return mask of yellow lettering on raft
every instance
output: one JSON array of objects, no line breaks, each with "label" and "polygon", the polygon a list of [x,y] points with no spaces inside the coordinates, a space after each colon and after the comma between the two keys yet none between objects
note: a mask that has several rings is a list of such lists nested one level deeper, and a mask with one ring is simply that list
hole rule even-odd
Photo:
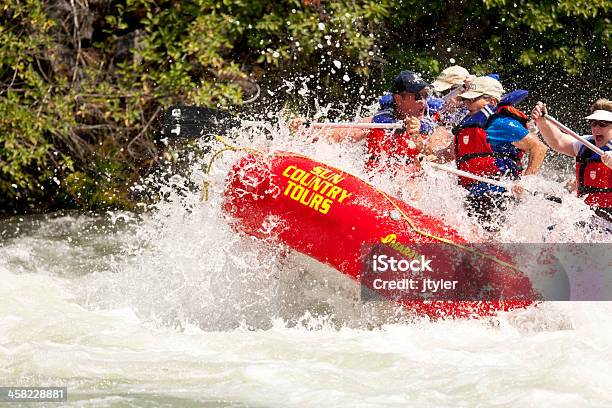
[{"label": "yellow lettering on raft", "polygon": [[291,174],[288,174],[288,171],[291,169],[298,169],[295,166],[291,165],[290,165],[283,171],[282,175],[289,178]]},{"label": "yellow lettering on raft", "polygon": [[313,174],[317,176],[321,176],[321,174],[327,171],[327,170],[318,166],[315,166],[310,172]]},{"label": "yellow lettering on raft", "polygon": [[337,184],[346,178],[342,174],[336,173],[328,169],[323,168],[318,166],[316,166],[309,172],[325,180],[330,180],[333,184]]},{"label": "yellow lettering on raft", "polygon": [[286,196],[288,196],[290,191],[292,190],[293,186],[297,185],[296,184],[290,181],[288,181],[288,185],[283,194]]},{"label": "yellow lettering on raft", "polygon": [[412,248],[406,246],[398,242],[397,241],[397,235],[393,233],[381,238],[381,243],[385,244],[391,248],[392,248],[408,258],[416,259],[422,255]]},{"label": "yellow lettering on raft", "polygon": [[293,199],[297,201],[299,201],[303,192],[304,192],[304,188],[303,187],[299,185],[295,185],[293,191],[290,196]]},{"label": "yellow lettering on raft", "polygon": [[346,178],[343,174],[332,172],[334,171],[318,166],[314,166],[309,172],[294,165],[288,165],[282,173],[284,177],[288,178],[286,187],[283,194],[298,202],[323,214],[327,214],[331,209],[332,204],[335,202],[341,203],[353,194],[335,184],[337,184]]},{"label": "yellow lettering on raft", "polygon": [[334,200],[335,200],[337,195],[342,191],[342,188],[341,188],[337,186],[333,186],[329,191],[327,195],[329,197]]},{"label": "yellow lettering on raft", "polygon": [[298,182],[301,178],[302,176],[306,174],[306,173],[304,170],[300,169],[296,169],[291,176],[290,179],[295,181]]},{"label": "yellow lettering on raft", "polygon": [[330,209],[331,200],[324,199],[324,197],[289,180],[288,184],[283,194],[298,202],[323,214],[327,214]]},{"label": "yellow lettering on raft", "polygon": [[[313,180],[316,179],[316,176],[315,176],[310,173],[305,173],[305,175],[299,180],[300,184],[308,188],[310,188]],[[311,177],[310,181],[309,178],[309,177]]]},{"label": "yellow lettering on raft", "polygon": [[[306,206],[309,206],[310,202],[312,199],[314,194],[317,194],[310,191],[311,190],[306,189],[300,200],[300,203]],[[308,197],[309,193],[312,193],[310,196],[310,197],[307,201],[306,198]]]},{"label": "yellow lettering on raft", "polygon": [[318,210],[323,214],[327,214],[329,212],[331,205],[333,202],[333,201],[329,199],[325,199],[322,203],[321,205],[321,209]]},{"label": "yellow lettering on raft", "polygon": [[335,184],[337,184],[341,181],[345,179],[345,177],[340,174],[334,174],[330,179],[331,182]]},{"label": "yellow lettering on raft", "polygon": [[381,242],[384,243],[392,243],[396,242],[397,237],[396,234],[395,234],[391,233],[393,234],[388,234],[388,235],[382,238],[381,237]]},{"label": "yellow lettering on raft", "polygon": [[324,181],[318,177],[315,177],[312,181],[310,186],[309,187],[313,188],[314,191],[319,191],[320,188],[323,183],[327,183],[328,182]]},{"label": "yellow lettering on raft", "polygon": [[314,208],[315,210],[319,211],[319,206],[323,200],[324,198],[324,197],[318,194],[315,194],[309,205],[310,208]]},{"label": "yellow lettering on raft", "polygon": [[330,187],[334,185],[326,181],[323,181],[324,185],[322,189],[320,191],[321,194],[325,194],[329,186]]},{"label": "yellow lettering on raft", "polygon": [[348,193],[346,190],[342,189],[341,195],[339,199],[338,200],[339,203],[342,203],[344,200],[345,199],[353,195],[351,194],[353,193]]}]

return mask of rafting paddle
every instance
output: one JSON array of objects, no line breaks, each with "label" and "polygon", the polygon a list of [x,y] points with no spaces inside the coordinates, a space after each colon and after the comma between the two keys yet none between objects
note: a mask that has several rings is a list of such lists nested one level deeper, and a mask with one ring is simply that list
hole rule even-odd
[{"label": "rafting paddle", "polygon": [[253,121],[241,120],[233,114],[222,110],[204,107],[175,105],[168,108],[162,117],[162,135],[169,138],[195,138],[206,137],[210,138],[216,135],[224,135],[231,129],[243,125],[262,125],[266,123],[262,121]]},{"label": "rafting paddle", "polygon": [[240,122],[230,113],[215,109],[202,107],[184,106],[171,106],[164,114],[162,118],[162,135],[169,138],[198,138],[207,136],[210,137],[214,134],[223,134],[230,128],[239,125]]},{"label": "rafting paddle", "polygon": [[[252,126],[263,125],[267,122],[241,120],[229,112],[212,108],[193,106],[176,105],[168,108],[162,117],[162,136],[170,138],[195,138],[206,137],[210,138],[214,135],[225,135],[229,129],[243,125]],[[350,128],[373,129],[402,129],[406,126],[402,121],[390,123],[346,122],[313,122],[305,121],[304,126],[315,128]],[[515,105],[525,99],[529,92],[525,90],[516,90],[506,94],[499,104]],[[382,97],[392,97],[389,93]],[[392,98],[387,102],[392,103]]]},{"label": "rafting paddle", "polygon": [[[191,106],[172,106],[163,114],[162,135],[171,138],[192,138],[209,137],[216,134],[221,135],[225,134],[229,129],[243,125],[247,125],[254,126],[263,125],[267,122],[241,120],[229,112],[211,108]],[[355,128],[372,129],[376,128],[385,129],[401,129],[405,127],[404,122],[386,123],[346,122],[305,122],[304,126],[315,128]]]},{"label": "rafting paddle", "polygon": [[[432,168],[454,174],[472,179],[478,181],[488,183],[488,184],[504,188],[509,191],[512,189],[512,185],[501,181],[479,176],[474,174],[450,167],[438,164],[430,161],[426,161]],[[525,190],[526,192],[535,196],[543,196],[547,200],[552,201],[558,203],[562,203],[562,199],[556,196],[551,195],[544,193]],[[418,159],[422,162],[425,161],[424,157]]]},{"label": "rafting paddle", "polygon": [[308,127],[319,128],[351,128],[374,129],[402,129],[406,126],[404,122],[382,123],[360,122],[305,122],[304,126]]},{"label": "rafting paddle", "polygon": [[545,117],[547,119],[562,131],[579,142],[592,151],[596,153],[601,156],[604,156],[604,151],[588,141],[561,123],[550,115],[546,114]]}]

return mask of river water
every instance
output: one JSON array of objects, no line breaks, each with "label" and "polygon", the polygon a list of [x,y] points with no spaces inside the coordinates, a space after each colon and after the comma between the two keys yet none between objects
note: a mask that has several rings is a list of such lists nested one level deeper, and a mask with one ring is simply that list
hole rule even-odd
[{"label": "river water", "polygon": [[[117,212],[91,215],[73,213],[15,217],[0,220],[0,386],[68,386],[69,401],[61,406],[86,407],[226,406],[279,407],[345,406],[350,407],[553,406],[557,407],[612,406],[612,304],[607,302],[551,302],[485,319],[434,322],[405,315],[401,310],[372,310],[339,290],[318,287],[311,274],[321,266],[281,248],[237,234],[228,224],[220,209],[225,175],[240,154],[228,152],[215,162],[208,177],[198,170],[201,162],[195,159],[186,177],[174,176],[161,189],[165,199],[141,215]],[[509,226],[493,239],[508,242],[609,242],[609,236],[595,235],[575,225],[590,216],[578,200],[565,195],[562,206],[529,196],[509,215]],[[420,197],[382,176],[372,183],[441,218],[475,240],[491,239],[468,220],[461,205],[461,191],[450,176],[429,170],[419,185]],[[236,144],[263,149],[295,150],[363,177],[359,148],[293,139],[282,127],[272,146],[263,133],[244,130]],[[530,187],[562,195],[562,186],[550,177],[536,177]],[[199,184],[205,178],[211,182],[210,201],[204,204],[188,183]]]}]

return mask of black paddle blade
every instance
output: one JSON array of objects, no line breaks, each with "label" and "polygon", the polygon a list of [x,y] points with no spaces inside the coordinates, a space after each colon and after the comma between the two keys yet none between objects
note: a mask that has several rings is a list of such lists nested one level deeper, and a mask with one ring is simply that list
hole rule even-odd
[{"label": "black paddle blade", "polygon": [[559,197],[547,194],[544,194],[544,198],[547,200],[557,203],[561,204],[563,202],[561,198]]},{"label": "black paddle blade", "polygon": [[535,196],[541,197],[549,201],[557,203],[562,204],[563,202],[562,198],[552,195],[546,194],[548,193],[537,192],[533,192],[530,194],[533,194]]},{"label": "black paddle blade", "polygon": [[163,115],[162,132],[162,136],[170,138],[191,138],[212,137],[215,135],[223,135],[230,129],[240,125],[240,121],[230,113],[215,109],[203,107],[175,105],[169,108]]}]

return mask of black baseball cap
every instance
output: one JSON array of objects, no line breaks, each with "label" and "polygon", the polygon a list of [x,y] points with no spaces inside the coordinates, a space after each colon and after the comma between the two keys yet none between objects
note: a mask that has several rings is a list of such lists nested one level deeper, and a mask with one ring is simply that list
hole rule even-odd
[{"label": "black baseball cap", "polygon": [[392,86],[390,90],[392,94],[400,94],[405,92],[416,93],[420,92],[423,88],[429,87],[429,84],[425,81],[417,74],[411,71],[401,71],[397,77],[393,80]]}]

